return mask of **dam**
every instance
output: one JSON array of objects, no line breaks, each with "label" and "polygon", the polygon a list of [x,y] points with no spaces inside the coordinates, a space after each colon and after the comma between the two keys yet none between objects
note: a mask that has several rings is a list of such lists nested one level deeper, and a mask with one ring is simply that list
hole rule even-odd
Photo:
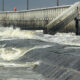
[{"label": "dam", "polygon": [[[80,35],[76,36],[74,32],[79,33],[80,22],[79,21],[79,15],[80,7],[79,9],[80,3],[78,2],[72,5],[68,6],[61,6],[49,8],[40,9],[24,11],[19,11],[13,12],[8,11],[0,12],[0,80],[80,80]],[[43,34],[43,32],[44,30],[44,33],[48,33],[47,34]],[[25,30],[23,30],[19,29],[21,28]],[[51,35],[51,34],[55,34],[56,35]],[[66,32],[68,33],[63,33]]]},{"label": "dam", "polygon": [[[60,31],[61,32],[76,32],[75,23],[76,23],[75,18],[80,18],[80,2],[78,2],[74,4],[69,6],[64,6],[54,7],[48,8],[36,9],[25,11],[18,11],[14,12],[16,11],[10,11],[12,12],[8,11],[0,12],[0,23],[5,26],[8,26],[13,25],[14,27],[16,26],[22,28],[20,29],[35,30],[43,30],[43,32],[49,34],[47,33],[51,34],[55,34],[55,33]],[[78,19],[78,23],[79,21],[79,19]],[[79,29],[78,32],[79,34]]]}]

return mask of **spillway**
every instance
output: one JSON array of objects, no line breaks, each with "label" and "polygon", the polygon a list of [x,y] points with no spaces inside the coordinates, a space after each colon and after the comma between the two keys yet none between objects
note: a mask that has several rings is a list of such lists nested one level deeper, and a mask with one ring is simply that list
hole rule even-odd
[{"label": "spillway", "polygon": [[[8,12],[0,12],[0,75],[0,80],[80,80],[80,36],[77,36],[73,33],[60,33],[57,31],[65,32],[63,31],[68,32],[68,30],[72,32],[75,32],[75,22],[74,18],[79,18],[80,10],[79,5],[80,7],[79,2],[69,6],[65,6],[50,8],[41,9],[24,11]],[[47,29],[50,34],[54,34],[56,35],[43,34],[42,30],[43,30]],[[21,29],[16,27],[31,29],[30,31],[28,30],[19,30]],[[34,30],[36,29],[39,29],[39,31]],[[2,25],[7,26],[5,27],[1,26]],[[15,27],[16,29],[12,28]],[[69,12],[68,13],[68,14],[65,13]],[[77,12],[78,14],[78,15],[76,14]],[[67,23],[64,22],[68,21],[67,22]],[[54,28],[56,27],[57,29]],[[40,30],[41,28],[41,32]],[[14,26],[11,26],[12,25]]]}]

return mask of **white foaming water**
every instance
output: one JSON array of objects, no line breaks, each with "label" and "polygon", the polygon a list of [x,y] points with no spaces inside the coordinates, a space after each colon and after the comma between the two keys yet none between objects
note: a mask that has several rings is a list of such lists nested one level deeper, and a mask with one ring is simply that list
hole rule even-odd
[{"label": "white foaming water", "polygon": [[80,36],[76,36],[75,33],[58,33],[54,35],[44,34],[44,37],[43,35],[39,37],[38,35],[37,38],[43,40],[43,41],[52,42],[65,45],[69,45],[80,46]]},{"label": "white foaming water", "polygon": [[[48,42],[52,42],[62,44],[69,45],[73,45],[80,46],[80,36],[76,36],[75,33],[58,33],[54,35],[44,34],[43,35],[42,31],[38,31],[34,30],[35,31],[25,30],[20,30],[19,28],[13,29],[13,27],[9,27],[5,28],[5,29],[2,27],[0,29],[0,34],[1,38],[0,41],[5,40],[11,40],[16,38],[27,39],[35,39],[44,41]],[[3,29],[5,30],[3,32],[3,30],[1,32],[1,29]]]},{"label": "white foaming water", "polygon": [[1,53],[0,57],[4,60],[11,61],[12,60],[16,60],[23,56],[25,55],[23,54],[25,54],[32,50],[40,48],[44,48],[51,47],[51,45],[44,45],[42,46],[35,46],[31,48],[23,48],[25,49],[21,48],[23,49],[13,48],[0,48],[0,53]]},{"label": "white foaming water", "polygon": [[33,68],[38,65],[40,65],[41,61],[37,61],[33,62],[27,62],[23,64],[24,63],[20,64],[9,62],[3,62],[5,63],[1,62],[3,63],[0,62],[0,66],[9,67],[22,67]]},{"label": "white foaming water", "polygon": [[29,49],[29,48],[24,49],[12,48],[11,49],[3,48],[0,49],[1,57],[3,60],[11,61],[12,60],[16,60],[22,56],[27,53],[33,49],[36,49],[34,47],[32,48]]},{"label": "white foaming water", "polygon": [[40,29],[40,31],[36,30],[31,30],[33,31],[27,30],[20,30],[19,28],[13,29],[13,26],[9,27],[5,27],[7,28],[1,27],[0,28],[0,35],[1,39],[0,40],[5,40],[9,39],[7,40],[11,39],[9,40],[17,38],[26,39],[35,39],[49,42],[53,42],[61,44],[72,45],[76,45],[80,46],[80,36],[76,36],[75,33],[58,33],[54,35],[44,34],[43,33]]},{"label": "white foaming water", "polygon": [[[46,42],[50,42],[66,45],[71,45],[80,46],[80,36],[77,36],[73,33],[58,33],[54,35],[44,34],[43,35],[42,31],[32,31],[20,30],[19,28],[15,29],[11,28],[13,27],[9,28],[5,28],[1,27],[0,30],[0,35],[1,39],[0,40],[3,41],[7,39],[8,39],[12,40],[16,38],[20,39],[18,38],[23,39],[34,39],[41,40]],[[25,54],[32,50],[40,48],[44,48],[52,46],[53,45],[48,45],[36,46],[29,48],[25,47],[27,48],[21,48],[23,49],[17,48],[13,48],[13,47],[8,49],[3,47],[7,44],[5,44],[1,46],[4,46],[0,48],[0,50],[1,58],[8,61],[13,60],[15,60],[23,56],[25,55],[23,54]],[[5,30],[2,30],[3,29]]]},{"label": "white foaming water", "polygon": [[[20,30],[19,28],[13,29],[13,27],[6,27],[5,30],[2,26],[0,29],[0,34],[1,38],[5,39],[6,38],[21,38],[34,39],[35,33],[37,31],[24,30]],[[1,29],[4,29],[4,31],[2,30],[1,32]]]}]

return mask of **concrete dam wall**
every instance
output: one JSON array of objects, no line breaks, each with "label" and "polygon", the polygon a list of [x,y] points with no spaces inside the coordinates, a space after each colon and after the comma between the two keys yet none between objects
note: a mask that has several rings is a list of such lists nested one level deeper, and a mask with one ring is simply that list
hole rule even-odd
[{"label": "concrete dam wall", "polygon": [[59,15],[70,6],[63,6],[61,7],[57,7],[49,8],[39,9],[24,11],[19,11],[13,12],[15,11],[9,12],[0,12],[0,23],[4,25],[4,26],[9,25],[13,25],[23,27],[23,26],[29,29],[30,28],[34,28],[32,29],[37,28],[43,29],[45,26],[47,24],[52,20],[54,19]]},{"label": "concrete dam wall", "polygon": [[[25,11],[15,11],[17,12],[12,11],[8,11],[0,12],[0,24],[2,24],[4,26],[8,26],[13,25],[15,28],[15,26],[19,27],[23,29],[29,29],[29,30],[33,29],[36,30],[34,29],[40,30],[44,30],[44,33],[48,27],[48,30],[50,26],[47,25],[52,21],[53,21],[59,16],[64,13],[67,9],[71,7],[72,6],[60,6],[58,7],[44,8],[40,9],[36,9]],[[64,29],[61,29],[58,31],[65,32],[63,31],[68,32],[75,32],[75,20],[73,19],[65,25],[66,26],[62,28]],[[80,11],[78,8],[78,13],[80,13]],[[77,9],[77,5],[75,8]],[[65,15],[67,14],[66,12]],[[63,25],[65,22],[62,24]],[[53,23],[52,26],[53,28]],[[54,31],[50,31],[52,32]],[[46,33],[48,33],[47,31]],[[53,33],[49,33],[51,34]]]}]

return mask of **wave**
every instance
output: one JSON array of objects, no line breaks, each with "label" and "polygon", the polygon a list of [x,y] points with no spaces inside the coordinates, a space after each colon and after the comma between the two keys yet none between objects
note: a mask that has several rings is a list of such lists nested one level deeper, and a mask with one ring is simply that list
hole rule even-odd
[{"label": "wave", "polygon": [[[34,30],[30,30],[32,31],[28,30],[20,30],[20,28],[13,29],[13,26],[9,27],[6,27],[4,30],[4,27],[0,27],[0,37],[4,39],[7,38],[23,38],[30,39],[34,39],[36,37],[34,37],[36,32],[38,31]],[[1,32],[1,30],[2,30],[2,31]]]},{"label": "wave", "polygon": [[9,27],[7,27],[5,28],[1,27],[0,30],[0,37],[1,37],[0,41],[3,40],[9,40],[22,39],[32,39],[41,40],[47,42],[51,42],[60,44],[65,45],[71,45],[80,46],[80,36],[76,36],[74,33],[58,33],[54,35],[44,34],[43,35],[42,31],[36,30],[30,30],[32,31],[28,30],[20,30],[19,28],[13,29],[13,26]]},{"label": "wave", "polygon": [[67,45],[80,46],[80,36],[77,36],[73,33],[58,33],[54,35],[44,34],[43,35],[39,37],[38,35],[37,38],[46,42],[58,43],[59,44],[63,45]]},{"label": "wave", "polygon": [[6,61],[17,60],[21,57],[22,57],[29,52],[36,49],[43,48],[51,47],[51,45],[44,45],[42,46],[35,46],[31,48],[20,48],[22,49],[18,48],[0,48],[0,50],[1,56],[0,54],[1,59],[5,60]]},{"label": "wave", "polygon": [[[43,35],[42,31],[35,31],[37,30],[32,31],[24,30],[20,30],[19,28],[13,29],[13,27],[5,27],[7,28],[0,27],[0,34],[1,38],[0,41],[2,41],[0,45],[1,45],[0,52],[1,56],[0,56],[2,59],[7,61],[16,60],[22,57],[29,52],[36,49],[41,48],[45,48],[53,46],[53,43],[57,43],[63,45],[69,45],[80,46],[80,36],[77,36],[73,33],[58,33],[54,35],[44,34]],[[44,41],[44,42],[40,43],[40,41]],[[28,39],[32,39],[28,41],[27,41]],[[30,43],[31,44],[26,44],[26,43]],[[32,40],[35,39],[35,41]],[[2,43],[3,41],[3,45]],[[23,43],[24,41],[24,45]],[[25,44],[25,48],[24,46]],[[76,48],[75,46],[74,48]],[[44,43],[45,41],[45,44]],[[50,44],[47,44],[48,43]],[[19,46],[21,47],[18,47]]]},{"label": "wave", "polygon": [[0,61],[0,66],[7,67],[22,67],[33,68],[38,65],[40,65],[41,62],[39,61],[34,61],[36,62],[32,62],[20,63],[21,64],[17,63],[7,62],[3,62],[1,63]]}]

